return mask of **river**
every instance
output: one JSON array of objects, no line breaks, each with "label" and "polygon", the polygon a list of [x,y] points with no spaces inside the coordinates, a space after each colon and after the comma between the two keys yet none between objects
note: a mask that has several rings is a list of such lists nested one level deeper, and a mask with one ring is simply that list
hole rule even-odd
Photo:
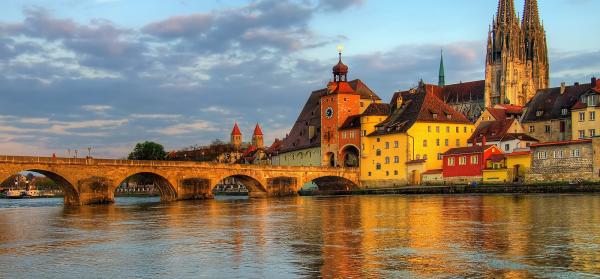
[{"label": "river", "polygon": [[0,277],[5,278],[316,278],[444,278],[480,277],[517,278],[600,278],[600,194],[549,194],[545,195],[471,195],[308,197],[252,200],[229,198],[201,201],[162,203],[156,198],[117,198],[116,204],[78,207],[63,207],[61,199],[0,200]]}]

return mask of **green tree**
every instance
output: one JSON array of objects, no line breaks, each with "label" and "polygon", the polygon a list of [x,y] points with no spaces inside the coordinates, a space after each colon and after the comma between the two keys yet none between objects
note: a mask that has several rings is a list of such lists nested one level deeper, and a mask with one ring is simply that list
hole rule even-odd
[{"label": "green tree", "polygon": [[166,156],[166,152],[164,151],[164,147],[160,144],[150,141],[146,141],[142,143],[137,143],[133,151],[128,155],[128,159],[133,160],[164,160]]}]

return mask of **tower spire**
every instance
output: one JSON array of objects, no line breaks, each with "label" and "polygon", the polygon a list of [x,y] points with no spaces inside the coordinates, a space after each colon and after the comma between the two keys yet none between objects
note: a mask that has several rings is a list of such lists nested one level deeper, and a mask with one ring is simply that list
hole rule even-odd
[{"label": "tower spire", "polygon": [[439,73],[438,86],[442,87],[445,86],[445,74],[444,67],[443,54],[443,50],[441,50],[440,59]]},{"label": "tower spire", "polygon": [[501,24],[504,23],[511,23],[515,20],[517,19],[515,11],[514,2],[514,0],[499,0],[498,8],[497,13],[497,17],[496,22]]},{"label": "tower spire", "polygon": [[531,29],[540,28],[541,26],[538,7],[537,0],[525,0],[525,4],[524,9],[522,23],[522,28],[526,30]]}]

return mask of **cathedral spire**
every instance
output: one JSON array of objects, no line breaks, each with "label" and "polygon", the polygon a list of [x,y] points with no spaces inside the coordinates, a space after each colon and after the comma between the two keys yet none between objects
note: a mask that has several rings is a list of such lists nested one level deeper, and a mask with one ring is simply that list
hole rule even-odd
[{"label": "cathedral spire", "polygon": [[511,23],[515,20],[517,19],[514,6],[514,0],[499,0],[497,13],[497,17],[496,22],[500,24],[505,23]]},{"label": "cathedral spire", "polygon": [[440,60],[439,73],[438,86],[442,87],[445,86],[445,75],[443,57],[443,50],[441,51]]},{"label": "cathedral spire", "polygon": [[522,23],[522,28],[526,30],[529,29],[533,29],[540,28],[541,26],[538,7],[537,0],[525,0],[525,4],[524,9]]}]

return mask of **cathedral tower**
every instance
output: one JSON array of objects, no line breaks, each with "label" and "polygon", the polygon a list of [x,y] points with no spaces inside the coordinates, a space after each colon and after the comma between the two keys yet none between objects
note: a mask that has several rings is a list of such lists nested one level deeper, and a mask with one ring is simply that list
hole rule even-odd
[{"label": "cathedral tower", "polygon": [[258,123],[257,123],[254,130],[252,138],[252,145],[258,148],[263,148],[264,146],[263,132],[262,131]]},{"label": "cathedral tower", "polygon": [[488,36],[485,81],[485,102],[488,107],[498,104],[510,104],[522,106],[541,88],[548,88],[548,65],[545,32],[539,20],[539,14],[536,0],[526,0],[523,19],[521,25],[515,11],[514,0],[499,0],[498,8],[496,16],[493,20]]},{"label": "cathedral tower", "polygon": [[230,143],[237,149],[239,149],[241,147],[242,143],[242,134],[237,124],[237,122],[235,122],[230,137]]}]

